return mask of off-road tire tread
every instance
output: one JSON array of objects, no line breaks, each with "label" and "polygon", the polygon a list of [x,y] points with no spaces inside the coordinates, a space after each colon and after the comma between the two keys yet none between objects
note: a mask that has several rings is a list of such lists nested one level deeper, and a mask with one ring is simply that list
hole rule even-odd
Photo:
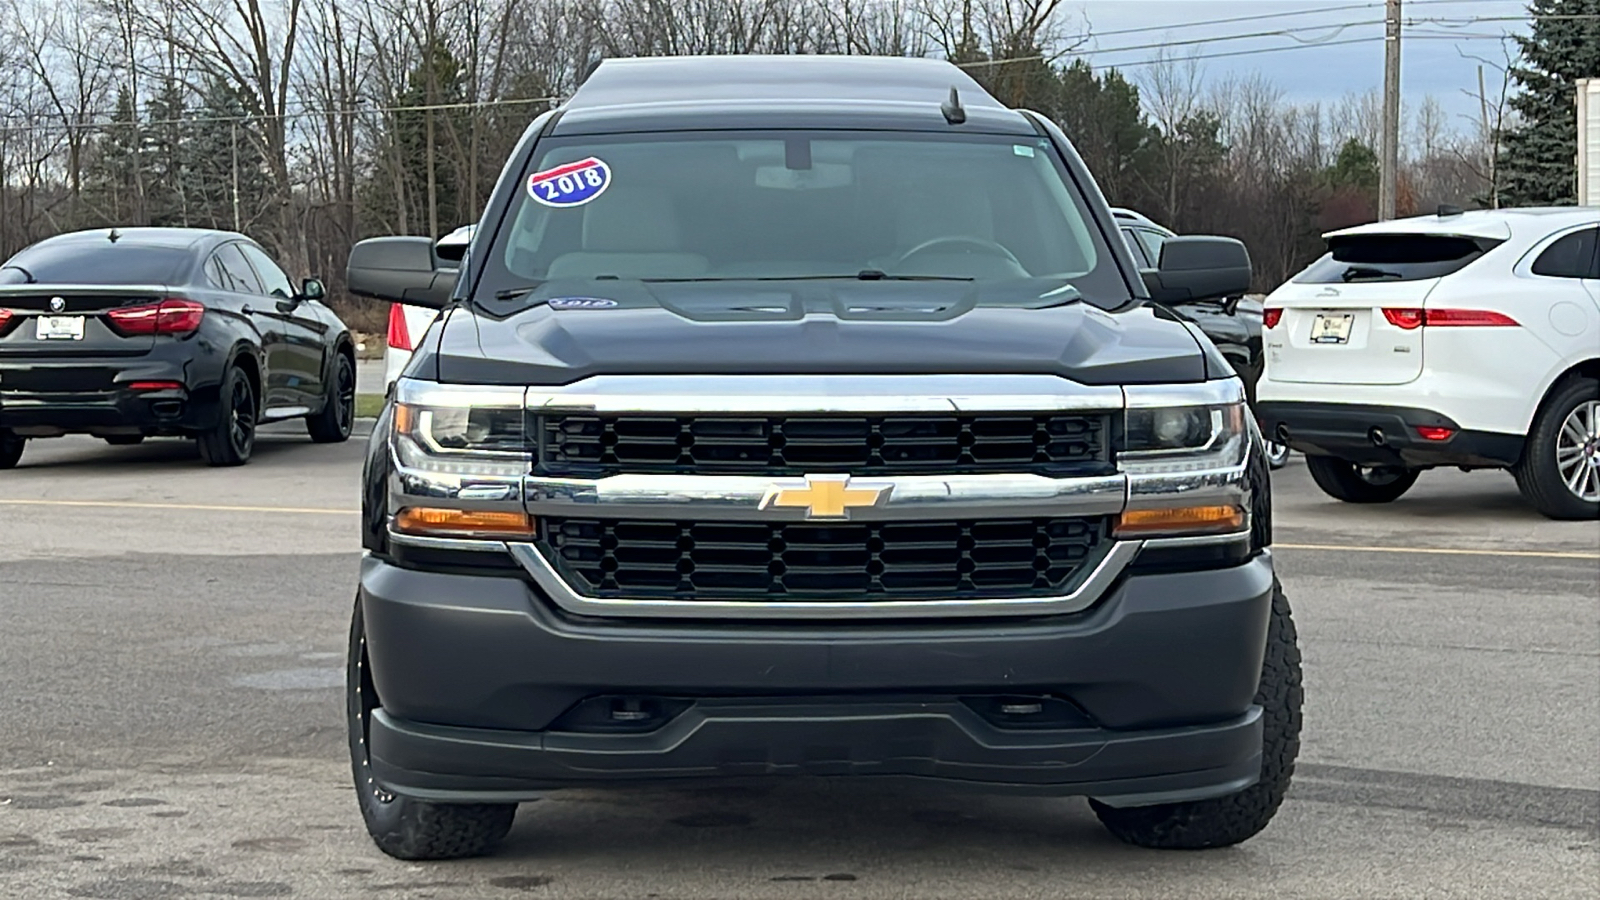
[{"label": "off-road tire tread", "polygon": [[411,861],[458,859],[482,855],[492,850],[510,832],[518,804],[438,804],[398,795],[385,804],[376,799],[367,781],[362,702],[357,699],[358,657],[364,661],[364,618],[359,599],[353,612],[347,669],[346,702],[352,769],[360,811],[370,836],[381,851],[394,858]]},{"label": "off-road tire tread", "polygon": [[1536,418],[1526,441],[1522,458],[1511,471],[1524,498],[1542,515],[1555,520],[1593,520],[1600,517],[1600,504],[1587,503],[1571,493],[1562,480],[1554,462],[1555,442],[1566,417],[1577,404],[1600,396],[1600,380],[1580,377],[1571,379],[1553,392]]},{"label": "off-road tire tread", "polygon": [[1356,473],[1354,464],[1338,458],[1321,456],[1307,456],[1306,465],[1313,479],[1320,489],[1329,496],[1347,503],[1366,504],[1390,503],[1403,495],[1414,485],[1420,473],[1413,469],[1392,484],[1374,485],[1364,480]]},{"label": "off-road tire tread", "polygon": [[398,796],[393,802],[401,805],[398,827],[371,835],[379,848],[392,857],[404,860],[442,860],[466,858],[481,855],[493,848],[506,836],[512,826],[516,811],[515,804],[464,805],[436,804]]},{"label": "off-road tire tread", "polygon": [[1300,650],[1289,604],[1279,585],[1275,582],[1261,681],[1255,701],[1263,710],[1263,752],[1261,777],[1256,784],[1232,795],[1214,799],[1146,807],[1116,808],[1091,800],[1093,810],[1108,830],[1123,842],[1154,849],[1201,849],[1235,845],[1261,832],[1275,816],[1290,785],[1300,744],[1303,696]]}]

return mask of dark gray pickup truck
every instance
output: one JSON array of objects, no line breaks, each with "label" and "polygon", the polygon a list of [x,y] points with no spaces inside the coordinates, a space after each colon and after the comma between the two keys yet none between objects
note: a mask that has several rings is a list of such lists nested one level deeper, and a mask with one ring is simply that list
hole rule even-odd
[{"label": "dark gray pickup truck", "polygon": [[372,436],[364,475],[364,559],[350,641],[348,723],[361,811],[378,846],[398,858],[435,859],[485,852],[508,833],[518,803],[560,789],[793,776],[927,779],[1031,795],[1084,796],[1115,835],[1142,846],[1189,848],[1235,844],[1265,828],[1283,799],[1298,749],[1301,694],[1295,627],[1273,572],[1267,459],[1238,377],[1199,330],[1148,299],[1234,296],[1249,283],[1245,249],[1227,238],[1173,238],[1156,270],[1140,273],[1103,198],[1064,134],[1044,117],[1003,107],[956,67],[927,59],[725,57],[603,61],[566,105],[536,119],[506,165],[461,267],[443,270],[428,238],[377,238],[353,248],[348,283],[364,295],[442,308],[397,384]]}]

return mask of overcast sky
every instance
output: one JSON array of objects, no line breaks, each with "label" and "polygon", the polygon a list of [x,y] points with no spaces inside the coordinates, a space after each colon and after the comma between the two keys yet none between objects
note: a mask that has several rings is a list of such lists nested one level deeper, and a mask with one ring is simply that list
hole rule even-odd
[{"label": "overcast sky", "polygon": [[[1095,66],[1118,66],[1134,77],[1156,53],[1149,45],[1290,30],[1294,33],[1172,46],[1171,53],[1204,55],[1233,54],[1201,61],[1207,77],[1261,72],[1295,101],[1332,101],[1352,92],[1366,92],[1382,88],[1384,2],[1375,0],[1076,0],[1074,30],[1088,26],[1093,36],[1084,53]],[[1402,102],[1410,109],[1429,93],[1445,105],[1456,128],[1465,125],[1461,115],[1476,115],[1477,64],[1463,53],[1503,62],[1501,34],[1528,31],[1524,0],[1405,0],[1402,15],[1408,21],[1402,46]],[[1491,96],[1498,92],[1499,74],[1486,66],[1485,77]],[[1191,24],[1248,16],[1248,20],[1202,25]],[[1514,21],[1482,21],[1503,18]]]}]

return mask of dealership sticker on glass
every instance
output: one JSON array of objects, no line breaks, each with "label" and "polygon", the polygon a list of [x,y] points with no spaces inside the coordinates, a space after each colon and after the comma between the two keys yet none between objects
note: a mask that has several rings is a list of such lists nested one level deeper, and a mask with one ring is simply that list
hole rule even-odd
[{"label": "dealership sticker on glass", "polygon": [[609,186],[611,179],[611,170],[605,162],[597,158],[592,157],[535,173],[528,178],[527,189],[533,199],[547,206],[561,208],[582,206],[600,196]]}]

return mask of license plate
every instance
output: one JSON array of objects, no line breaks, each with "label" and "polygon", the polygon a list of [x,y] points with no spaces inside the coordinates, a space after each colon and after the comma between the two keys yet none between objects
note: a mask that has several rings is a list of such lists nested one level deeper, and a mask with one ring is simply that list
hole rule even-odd
[{"label": "license plate", "polygon": [[1319,314],[1314,317],[1310,338],[1313,343],[1330,344],[1346,344],[1349,340],[1354,318],[1353,314]]},{"label": "license plate", "polygon": [[37,319],[36,337],[41,340],[81,340],[84,335],[84,316],[42,316]]}]

